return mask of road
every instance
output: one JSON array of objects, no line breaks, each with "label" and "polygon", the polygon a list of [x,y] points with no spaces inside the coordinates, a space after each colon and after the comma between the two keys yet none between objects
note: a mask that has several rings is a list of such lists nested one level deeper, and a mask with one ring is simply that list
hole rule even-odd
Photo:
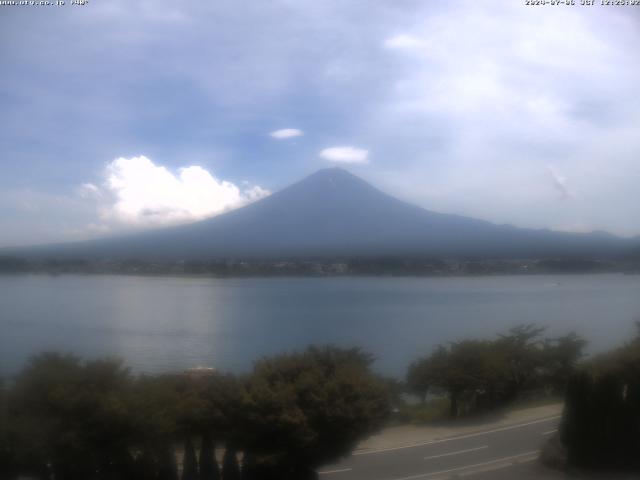
[{"label": "road", "polygon": [[555,477],[554,472],[541,470],[535,463],[542,445],[549,436],[556,432],[559,420],[558,415],[514,425],[500,427],[459,436],[406,446],[367,451],[358,451],[339,463],[323,467],[319,472],[321,480],[434,480],[439,479],[469,477],[485,480],[516,478],[524,480]]}]

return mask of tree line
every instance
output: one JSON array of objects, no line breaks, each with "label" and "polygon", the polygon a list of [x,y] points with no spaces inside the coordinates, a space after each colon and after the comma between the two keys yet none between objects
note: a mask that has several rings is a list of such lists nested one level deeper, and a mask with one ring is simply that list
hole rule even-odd
[{"label": "tree line", "polygon": [[[359,349],[314,346],[302,352],[268,357],[257,362],[251,374],[241,375],[195,371],[178,374],[134,375],[120,361],[108,359],[85,361],[72,355],[46,353],[33,357],[16,377],[0,386],[0,479],[29,475],[39,479],[74,480],[138,479],[143,480],[300,480],[316,478],[316,469],[351,452],[359,440],[382,426],[403,394],[409,392],[425,401],[431,396],[447,399],[450,418],[491,410],[530,396],[561,396],[569,383],[565,436],[569,439],[585,435],[572,420],[593,414],[594,400],[587,409],[581,401],[587,392],[605,389],[576,375],[586,342],[574,333],[556,337],[545,336],[545,328],[522,324],[491,340],[468,339],[441,345],[409,366],[403,386],[371,372],[372,357]],[[640,387],[629,380],[639,369],[624,370],[625,382],[609,382],[607,388],[632,401],[640,394]],[[617,410],[619,403],[607,399],[609,410]],[[586,456],[590,449],[585,446],[577,456]],[[628,350],[613,357],[628,357]]]},{"label": "tree line", "polygon": [[527,396],[540,396],[563,395],[568,380],[575,371],[582,356],[586,342],[575,333],[557,337],[544,337],[545,328],[529,324],[518,326],[492,340],[469,339],[438,346],[434,351],[411,364],[406,375],[406,384],[409,390],[425,401],[428,395],[446,396],[449,402],[449,414],[452,418],[493,409]]},{"label": "tree line", "polygon": [[117,360],[83,361],[75,356],[49,353],[35,356],[13,380],[2,385],[0,401],[0,479],[29,475],[34,478],[64,480],[211,480],[298,479],[316,478],[316,467],[350,452],[358,440],[379,427],[387,416],[390,408],[387,387],[370,369],[371,357],[359,350],[324,347],[267,358],[257,362],[252,373],[245,376],[225,374],[172,374],[135,376]]}]

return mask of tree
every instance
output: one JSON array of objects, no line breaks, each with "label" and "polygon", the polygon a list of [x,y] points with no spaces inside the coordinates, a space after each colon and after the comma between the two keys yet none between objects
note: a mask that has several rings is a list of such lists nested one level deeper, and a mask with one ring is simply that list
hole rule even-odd
[{"label": "tree", "polygon": [[450,416],[455,418],[465,412],[473,411],[482,408],[493,408],[503,392],[506,374],[504,359],[489,341],[465,340],[452,343],[449,347],[440,346],[429,356],[412,365],[409,371],[408,383],[413,385],[414,390],[428,386],[437,391],[446,392],[450,402]]},{"label": "tree", "polygon": [[567,448],[569,464],[585,467],[611,468],[640,471],[640,334],[622,347],[595,357],[570,377],[565,399],[565,409],[561,425],[561,439]]},{"label": "tree", "polygon": [[182,476],[181,479],[184,480],[198,480],[198,467],[196,455],[194,446],[192,441],[189,435],[187,435],[185,441]]},{"label": "tree", "polygon": [[592,388],[592,379],[585,371],[572,377],[567,387],[567,391],[565,401],[565,408],[561,428],[561,440],[567,446],[568,458],[569,462],[575,465],[583,465],[587,463],[592,454],[590,446],[591,432],[591,420],[590,416],[591,410],[590,403],[590,395]]},{"label": "tree", "polygon": [[127,394],[131,379],[128,370],[115,360],[101,360],[90,362],[82,362],[75,356],[47,353],[32,358],[26,367],[18,376],[12,390],[9,408],[10,414],[20,425],[17,441],[23,456],[23,469],[41,473],[48,471],[46,465],[50,465],[57,479],[89,479],[132,478],[133,459],[128,448],[128,443],[131,437],[131,425]]},{"label": "tree", "polygon": [[430,357],[423,357],[418,360],[413,362],[409,367],[406,377],[406,385],[409,391],[410,392],[420,397],[421,401],[424,403],[431,387],[433,387],[435,382],[435,373],[432,368],[432,364],[430,361]]},{"label": "tree", "polygon": [[220,480],[220,474],[218,464],[215,455],[215,443],[210,432],[205,432],[202,436],[199,458],[200,480]]},{"label": "tree", "polygon": [[13,444],[10,432],[13,427],[9,425],[10,421],[8,413],[8,389],[3,379],[0,379],[0,478],[11,478],[15,472],[13,471],[16,466],[17,461],[16,457],[17,453]]},{"label": "tree", "polygon": [[199,379],[198,384],[203,403],[201,417],[198,422],[198,427],[203,435],[207,433],[224,443],[237,443],[238,430],[241,426],[245,415],[244,408],[244,400],[246,393],[243,379],[232,375],[215,374]]},{"label": "tree", "polygon": [[541,335],[546,329],[545,327],[540,327],[530,324],[520,325],[510,329],[506,335],[500,335],[496,343],[496,348],[502,351],[505,356],[509,373],[506,395],[508,399],[515,399],[525,389],[532,386],[532,383],[536,377],[536,373],[542,362],[541,349],[542,342]]},{"label": "tree", "polygon": [[158,472],[157,476],[158,480],[178,480],[178,473],[175,456],[175,453],[171,445],[164,443],[158,446],[156,451],[157,455],[158,468]]},{"label": "tree", "polygon": [[542,340],[541,335],[545,329],[529,325],[520,325],[494,340],[461,340],[446,346],[439,345],[431,354],[411,364],[406,375],[408,391],[419,394],[424,399],[429,391],[445,391],[450,401],[450,416],[455,417],[468,413],[495,408],[517,398],[527,391],[560,391],[574,371],[586,342],[573,333],[561,337]]},{"label": "tree", "polygon": [[499,374],[491,370],[492,364],[489,358],[492,346],[489,342],[474,340],[466,340],[452,343],[447,353],[435,353],[440,356],[438,363],[444,366],[438,380],[440,386],[448,391],[450,400],[450,412],[452,417],[458,416],[464,411],[471,411],[475,409],[479,396],[491,391],[491,396],[498,388],[498,380]]},{"label": "tree", "polygon": [[586,345],[586,341],[573,332],[563,336],[552,339],[546,339],[543,344],[542,351],[542,375],[544,384],[555,393],[563,393],[571,376],[576,370],[578,362],[583,356],[583,350]]},{"label": "tree", "polygon": [[248,453],[259,468],[263,468],[262,479],[272,475],[282,478],[304,478],[313,474],[315,468],[350,452],[358,440],[378,427],[389,412],[389,403],[386,390],[379,380],[370,373],[371,357],[356,349],[324,348],[311,348],[301,353],[275,356],[258,362],[248,382],[246,403],[247,407],[247,419],[243,449]]},{"label": "tree", "polygon": [[181,415],[184,410],[184,404],[181,400],[179,385],[182,379],[175,375],[164,375],[152,376],[142,375],[133,382],[131,399],[134,427],[134,437],[132,441],[132,446],[141,451],[145,459],[152,462],[157,476],[161,480],[177,480],[178,476],[174,448],[174,444],[184,437],[184,429],[181,423]]},{"label": "tree", "polygon": [[225,452],[223,458],[223,463],[222,474],[223,480],[240,480],[240,472],[238,463],[237,458],[237,450],[233,445],[229,444],[225,448]]}]

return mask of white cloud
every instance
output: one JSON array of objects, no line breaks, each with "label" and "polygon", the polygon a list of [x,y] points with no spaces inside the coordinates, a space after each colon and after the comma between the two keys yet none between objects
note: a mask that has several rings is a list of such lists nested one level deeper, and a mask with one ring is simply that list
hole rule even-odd
[{"label": "white cloud", "polygon": [[[103,188],[99,189],[93,184],[82,184],[85,190],[100,193],[107,201],[101,205],[100,215],[103,222],[135,226],[159,226],[194,221],[210,217],[241,206],[269,195],[269,191],[258,186],[254,186],[243,191],[233,183],[215,178],[211,173],[199,166],[190,166],[178,169],[177,174],[143,156],[128,158],[118,158],[109,163],[105,171],[106,177]],[[95,224],[90,227],[93,232],[98,230]]]},{"label": "white cloud", "polygon": [[423,41],[416,37],[410,35],[404,34],[400,34],[389,38],[384,42],[384,47],[391,49],[409,49],[422,47],[426,44]]},{"label": "white cloud", "polygon": [[301,136],[305,133],[302,130],[293,128],[286,128],[270,132],[270,136],[276,139],[285,139],[297,137]]},{"label": "white cloud", "polygon": [[257,185],[251,187],[244,190],[244,197],[251,202],[258,200],[270,195],[270,191],[267,190]]},{"label": "white cloud", "polygon": [[357,148],[350,146],[335,146],[337,147],[326,148],[319,153],[320,157],[332,162],[356,164],[363,164],[368,163],[368,150]]}]

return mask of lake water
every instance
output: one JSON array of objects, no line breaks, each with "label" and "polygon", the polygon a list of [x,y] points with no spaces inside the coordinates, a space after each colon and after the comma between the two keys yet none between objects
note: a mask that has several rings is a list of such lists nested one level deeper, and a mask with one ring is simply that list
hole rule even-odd
[{"label": "lake water", "polygon": [[363,347],[376,356],[375,370],[388,375],[403,375],[407,365],[439,343],[467,337],[490,337],[516,324],[531,323],[549,326],[549,334],[565,334],[573,329],[588,339],[590,351],[600,351],[623,342],[635,333],[633,320],[640,318],[640,276],[609,275],[513,276],[441,278],[341,278],[233,279],[117,276],[78,276],[14,275],[0,276],[0,375],[14,374],[30,355],[45,350],[70,351],[90,358],[107,355],[121,357],[137,372],[158,372],[202,365],[235,372],[248,371],[254,361],[264,355],[304,348],[308,343]]}]

